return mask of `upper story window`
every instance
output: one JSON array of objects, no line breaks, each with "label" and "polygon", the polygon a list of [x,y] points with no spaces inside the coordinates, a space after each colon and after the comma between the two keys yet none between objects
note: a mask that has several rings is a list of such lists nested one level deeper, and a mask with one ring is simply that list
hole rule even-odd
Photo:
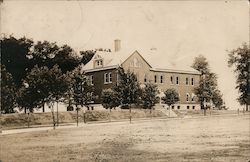
[{"label": "upper story window", "polygon": [[141,65],[140,61],[136,58],[134,58],[130,63],[130,65],[128,66],[133,67],[138,67],[136,68],[141,67]]},{"label": "upper story window", "polygon": [[157,75],[154,75],[154,82],[157,83]]},{"label": "upper story window", "polygon": [[164,79],[162,74],[160,77],[160,83],[163,83]]},{"label": "upper story window", "polygon": [[95,60],[95,67],[103,67],[103,60],[101,59],[99,60]]},{"label": "upper story window", "polygon": [[179,77],[176,77],[176,84],[179,84]]},{"label": "upper story window", "polygon": [[134,58],[133,62],[134,60],[134,67],[141,67],[141,65],[138,59],[136,58]]},{"label": "upper story window", "polygon": [[189,83],[189,78],[187,76],[186,81],[186,85],[190,84]]},{"label": "upper story window", "polygon": [[172,75],[170,78],[171,84],[174,84],[173,77]]},{"label": "upper story window", "polygon": [[191,85],[194,85],[194,78],[191,78]]},{"label": "upper story window", "polygon": [[110,83],[112,83],[112,72],[108,72],[110,73],[104,73],[104,82],[105,84]]}]

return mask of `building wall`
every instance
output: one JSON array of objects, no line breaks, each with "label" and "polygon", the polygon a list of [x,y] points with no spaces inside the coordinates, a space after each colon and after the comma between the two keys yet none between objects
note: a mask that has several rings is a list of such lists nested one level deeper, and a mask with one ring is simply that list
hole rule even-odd
[{"label": "building wall", "polygon": [[[98,97],[96,101],[98,104],[100,101],[100,97],[103,89],[107,89],[112,87],[113,84],[116,84],[117,80],[117,69],[116,68],[112,69],[105,70],[90,72],[86,73],[87,76],[93,76],[93,83],[94,91],[94,95],[97,95]],[[112,83],[105,83],[104,81],[104,77],[105,73],[109,74],[110,72],[112,75]]]},{"label": "building wall", "polygon": [[[200,109],[200,108],[197,97],[194,98],[194,101],[192,101],[192,97],[194,94],[194,88],[199,85],[200,75],[196,74],[177,73],[175,72],[153,71],[151,69],[150,65],[148,65],[142,57],[136,52],[135,51],[122,65],[122,66],[125,70],[129,70],[133,72],[137,75],[138,80],[141,84],[150,83],[148,82],[153,83],[157,85],[160,92],[165,92],[167,89],[172,88],[176,90],[180,95],[180,100],[176,105],[176,109],[178,105],[179,107],[180,105],[180,109],[186,109],[188,105],[189,106],[191,110],[195,105],[195,109]],[[179,83],[180,84],[176,84],[176,77],[178,77]],[[134,63],[138,61],[139,66],[135,66]],[[186,95],[189,94],[189,100],[187,101]],[[163,76],[163,81],[161,84],[161,76]],[[171,83],[171,75],[173,78],[173,83]],[[186,78],[188,78],[188,84],[186,84]],[[193,85],[191,84],[191,80],[193,77]],[[157,77],[156,76],[157,80],[155,83],[155,74]],[[145,81],[145,77],[146,75],[146,79]]]},{"label": "building wall", "polygon": [[[179,93],[180,97],[180,101],[176,104],[175,105],[175,109],[177,109],[179,105],[180,107],[178,108],[183,109],[187,109],[187,106],[189,106],[189,109],[193,109],[193,106],[195,106],[195,109],[200,109],[199,102],[198,104],[198,100],[197,96],[193,102],[192,100],[192,96],[194,88],[199,85],[199,83],[200,75],[196,74],[190,74],[173,72],[155,71],[151,70],[151,68],[149,64],[144,60],[138,52],[134,52],[122,65],[125,71],[130,71],[134,73],[137,77],[138,81],[142,84],[149,83],[153,83],[157,85],[160,92],[164,93],[163,92],[170,88],[173,88]],[[117,69],[110,69],[108,70],[104,70],[92,72],[87,73],[88,76],[92,75],[93,77],[94,94],[100,96],[103,89],[111,88],[113,84],[117,83]],[[112,74],[112,83],[104,83],[104,75],[105,73],[109,73],[111,72]],[[191,78],[195,79],[194,80],[194,85],[191,85]],[[179,83],[180,84],[176,84],[176,77],[178,77]],[[186,82],[186,78],[189,78],[189,82],[187,86]],[[186,100],[186,95],[189,94],[189,101]],[[163,83],[161,83],[161,79],[160,76],[163,76]],[[171,75],[173,78],[173,85],[171,82]],[[157,80],[155,83],[155,74],[157,76]],[[147,79],[145,81],[145,74]],[[101,100],[97,100],[98,103]]]}]

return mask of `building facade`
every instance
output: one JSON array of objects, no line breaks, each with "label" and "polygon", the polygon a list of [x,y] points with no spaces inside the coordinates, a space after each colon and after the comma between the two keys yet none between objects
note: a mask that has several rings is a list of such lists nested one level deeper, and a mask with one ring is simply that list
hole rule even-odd
[{"label": "building facade", "polygon": [[200,77],[200,73],[194,69],[189,67],[184,69],[176,68],[157,68],[151,63],[146,59],[146,55],[151,55],[155,52],[150,50],[148,54],[135,50],[121,50],[121,44],[120,40],[115,40],[115,52],[109,52],[97,51],[91,60],[84,66],[82,68],[83,71],[89,78],[90,83],[94,86],[94,94],[100,97],[103,89],[111,88],[115,84],[117,83],[118,75],[117,68],[122,67],[126,71],[132,72],[136,75],[138,80],[140,84],[153,83],[157,85],[159,92],[160,97],[164,95],[164,91],[170,88],[173,88],[179,93],[180,101],[176,104],[172,106],[172,109],[200,109],[200,104],[199,106],[198,99],[194,93],[194,89],[199,83]]}]

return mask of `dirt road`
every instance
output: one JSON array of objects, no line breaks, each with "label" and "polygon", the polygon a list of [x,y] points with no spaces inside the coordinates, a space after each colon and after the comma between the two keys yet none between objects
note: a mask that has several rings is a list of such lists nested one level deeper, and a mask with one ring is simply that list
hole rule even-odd
[{"label": "dirt road", "polygon": [[157,120],[136,122],[132,124],[126,122],[120,123],[108,123],[102,124],[86,125],[80,128],[71,128],[56,130],[50,130],[17,134],[3,135],[0,138],[1,147],[0,150],[0,159],[4,162],[36,161],[41,162],[49,161],[54,162],[85,161],[152,161],[200,161],[246,161],[250,160],[250,118],[248,114],[244,116],[221,116],[206,118],[185,119],[173,120]]}]

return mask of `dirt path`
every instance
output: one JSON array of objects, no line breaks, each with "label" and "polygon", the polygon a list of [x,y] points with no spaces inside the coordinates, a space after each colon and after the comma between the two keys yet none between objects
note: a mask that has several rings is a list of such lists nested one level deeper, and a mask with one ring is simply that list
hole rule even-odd
[{"label": "dirt path", "polygon": [[246,161],[250,160],[250,141],[249,137],[250,133],[250,116],[219,116],[221,117],[201,118],[191,119],[169,120],[143,121],[131,124],[125,123],[97,124],[89,125],[79,128],[72,128],[57,130],[49,130],[37,132],[7,135],[2,135],[0,138],[1,145],[0,158],[3,162],[8,161],[12,162],[19,161],[34,161],[43,162],[49,161],[53,162],[84,161],[151,161],[239,161]]}]

